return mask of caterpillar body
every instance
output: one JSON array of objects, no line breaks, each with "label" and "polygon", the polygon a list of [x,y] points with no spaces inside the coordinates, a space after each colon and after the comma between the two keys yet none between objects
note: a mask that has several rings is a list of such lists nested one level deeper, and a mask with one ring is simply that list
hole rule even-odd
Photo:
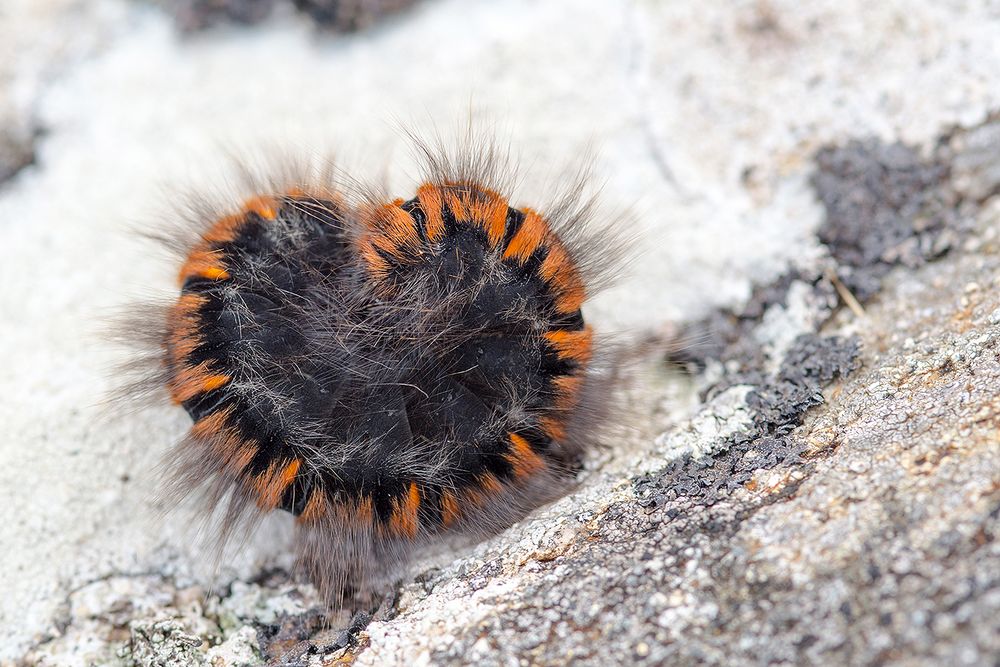
[{"label": "caterpillar body", "polygon": [[296,516],[299,563],[333,605],[370,592],[405,563],[413,548],[449,534],[486,534],[502,530],[537,506],[562,494],[572,482],[584,453],[596,443],[608,409],[609,376],[591,327],[584,320],[580,307],[613,271],[614,235],[588,227],[589,204],[573,188],[549,214],[510,205],[495,170],[494,151],[482,149],[450,156],[425,149],[430,173],[411,198],[386,201],[368,195],[355,202],[334,185],[293,178],[262,191],[228,212],[200,215],[196,240],[180,251],[179,296],[163,316],[155,337],[158,368],[155,379],[194,421],[187,436],[169,455],[171,487],[178,497],[200,490],[212,508],[224,508],[224,536],[245,520],[280,509]]}]

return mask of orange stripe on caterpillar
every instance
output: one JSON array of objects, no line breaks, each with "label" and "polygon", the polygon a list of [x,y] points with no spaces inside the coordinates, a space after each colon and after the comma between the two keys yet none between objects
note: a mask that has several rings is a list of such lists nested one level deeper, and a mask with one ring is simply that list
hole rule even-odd
[{"label": "orange stripe on caterpillar", "polygon": [[461,192],[454,189],[455,185],[444,190],[444,200],[446,205],[450,209],[455,220],[459,222],[465,222],[469,221],[469,213],[466,207],[466,198],[461,196]]},{"label": "orange stripe on caterpillar", "polygon": [[418,527],[418,510],[420,502],[420,493],[416,484],[411,481],[406,494],[403,498],[393,499],[393,509],[389,521],[389,527],[391,531],[412,538],[416,536]]},{"label": "orange stripe on caterpillar", "polygon": [[311,493],[302,512],[296,518],[296,522],[300,524],[313,524],[325,519],[336,524],[348,524],[371,528],[374,524],[374,515],[373,502],[370,497],[364,497],[356,502],[350,499],[340,498],[331,500],[326,492],[321,488],[316,488]]},{"label": "orange stripe on caterpillar", "polygon": [[478,479],[480,485],[487,493],[494,494],[498,494],[503,490],[503,486],[496,476],[488,472],[480,475]]},{"label": "orange stripe on caterpillar", "polygon": [[271,197],[258,196],[245,201],[242,213],[223,216],[213,223],[201,236],[201,242],[191,250],[178,274],[178,280],[181,285],[190,277],[201,277],[213,280],[229,280],[230,275],[221,261],[224,254],[217,246],[232,242],[248,222],[248,213],[254,213],[268,220],[272,220],[277,216],[276,201]]},{"label": "orange stripe on caterpillar", "polygon": [[440,189],[432,184],[423,184],[418,188],[417,193],[418,202],[425,215],[425,226],[427,238],[433,242],[439,240],[445,232],[445,225],[442,213],[443,207],[443,201]]},{"label": "orange stripe on caterpillar", "polygon": [[497,247],[503,238],[506,228],[506,223],[509,206],[507,201],[494,192],[483,189],[478,192],[469,206],[470,217],[485,231],[492,247]]},{"label": "orange stripe on caterpillar", "polygon": [[317,521],[329,511],[329,504],[324,491],[320,488],[315,488],[312,492],[303,510],[297,518],[297,522],[302,523],[311,523]]},{"label": "orange stripe on caterpillar", "polygon": [[557,417],[549,416],[539,418],[539,425],[543,432],[554,440],[559,441],[563,440],[566,435],[566,428],[562,419]]},{"label": "orange stripe on caterpillar", "polygon": [[509,205],[506,199],[495,192],[476,183],[463,183],[461,184],[449,184],[444,191],[445,201],[458,222],[472,223],[481,228],[486,234],[491,247],[497,247],[501,241],[506,230],[506,222]]},{"label": "orange stripe on caterpillar", "polygon": [[535,453],[526,439],[514,433],[509,433],[509,438],[511,443],[512,449],[505,457],[512,466],[516,477],[524,477],[532,474],[543,468],[546,465],[539,455]]},{"label": "orange stripe on caterpillar", "polygon": [[469,503],[474,506],[480,507],[486,504],[494,497],[500,494],[503,490],[503,484],[499,481],[495,475],[489,472],[485,472],[476,477],[476,486],[469,487],[462,490],[462,497]]},{"label": "orange stripe on caterpillar", "polygon": [[171,364],[175,366],[183,365],[184,361],[201,343],[201,334],[199,330],[200,320],[200,310],[209,302],[206,297],[195,294],[183,294],[173,306],[167,316],[167,324],[168,334],[166,344],[168,357]]},{"label": "orange stripe on caterpillar", "polygon": [[173,374],[168,383],[171,398],[175,404],[180,404],[204,392],[203,387],[214,377],[211,371],[209,362],[205,361],[193,366],[183,364],[173,370]]},{"label": "orange stripe on caterpillar", "polygon": [[255,213],[266,220],[274,220],[277,215],[277,203],[274,197],[268,196],[253,196],[244,203],[244,210]]},{"label": "orange stripe on caterpillar", "polygon": [[191,434],[195,437],[201,439],[205,439],[213,437],[224,431],[228,424],[227,420],[232,411],[228,409],[215,412],[201,419],[194,423],[191,429]]},{"label": "orange stripe on caterpillar", "polygon": [[539,270],[541,277],[557,292],[556,307],[558,312],[566,314],[575,312],[580,309],[586,296],[583,283],[569,255],[563,247],[554,237],[550,237],[548,241],[549,251]]},{"label": "orange stripe on caterpillar", "polygon": [[211,391],[219,388],[225,385],[231,380],[231,376],[224,374],[218,374],[207,377],[202,386],[202,391],[205,392]]},{"label": "orange stripe on caterpillar", "polygon": [[207,267],[200,273],[204,277],[213,280],[224,280],[230,277],[229,273],[223,269],[218,267]]},{"label": "orange stripe on caterpillar", "polygon": [[234,240],[244,226],[249,223],[248,213],[254,213],[266,220],[273,220],[277,217],[278,207],[277,200],[270,196],[254,196],[244,202],[241,212],[224,216],[212,224],[201,236],[204,244],[195,249],[192,253],[199,251],[209,251],[213,245],[230,243]]},{"label": "orange stripe on caterpillar", "polygon": [[181,286],[189,277],[202,277],[212,280],[224,280],[230,277],[229,273],[225,270],[220,261],[222,253],[218,250],[197,249],[191,252],[179,272],[178,282]]},{"label": "orange stripe on caterpillar", "polygon": [[234,214],[222,217],[217,221],[207,230],[202,235],[202,239],[209,244],[222,244],[232,242],[238,234],[241,228],[247,224],[247,217],[243,214]]},{"label": "orange stripe on caterpillar", "polygon": [[210,443],[218,459],[224,462],[226,467],[236,474],[246,468],[256,454],[257,446],[254,442],[244,440],[230,424],[233,409],[228,408],[211,414],[195,422],[190,431],[193,438]]},{"label": "orange stripe on caterpillar", "polygon": [[373,502],[371,498],[366,496],[359,501],[354,511],[354,515],[359,523],[363,525],[371,525],[374,520],[374,513]]},{"label": "orange stripe on caterpillar", "polygon": [[565,375],[554,378],[552,382],[556,390],[555,409],[562,412],[569,412],[576,406],[579,400],[579,393],[584,381],[583,375]]},{"label": "orange stripe on caterpillar", "polygon": [[387,276],[391,267],[388,261],[380,255],[375,246],[370,238],[362,240],[360,251],[362,256],[370,271],[377,280],[381,280]]},{"label": "orange stripe on caterpillar", "polygon": [[286,486],[293,481],[301,465],[301,459],[294,459],[284,467],[281,473],[281,481]]},{"label": "orange stripe on caterpillar", "polygon": [[442,525],[447,528],[460,518],[461,514],[459,504],[453,492],[449,490],[444,490],[441,494]]},{"label": "orange stripe on caterpillar", "polygon": [[265,472],[252,479],[253,489],[258,493],[258,506],[265,511],[273,510],[278,506],[285,491],[294,480],[301,464],[300,459],[294,459],[279,468],[278,462],[272,462]]},{"label": "orange stripe on caterpillar", "polygon": [[371,231],[370,235],[362,242],[379,248],[389,255],[404,260],[407,256],[419,252],[419,237],[412,217],[400,207],[401,201],[393,204],[388,204],[369,209],[362,213],[362,221]]},{"label": "orange stripe on caterpillar", "polygon": [[503,255],[504,259],[514,259],[522,264],[537,250],[541,242],[548,232],[547,226],[542,216],[532,209],[523,209],[524,219],[520,227],[506,248]]},{"label": "orange stripe on caterpillar", "polygon": [[576,361],[580,363],[588,363],[592,356],[593,330],[588,324],[583,330],[577,331],[555,330],[546,332],[543,336],[550,346],[554,348],[560,359]]}]

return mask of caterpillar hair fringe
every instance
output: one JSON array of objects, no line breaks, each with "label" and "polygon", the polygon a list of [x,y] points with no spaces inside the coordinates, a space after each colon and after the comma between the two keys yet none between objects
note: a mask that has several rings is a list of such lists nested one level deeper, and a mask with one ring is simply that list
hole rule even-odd
[{"label": "caterpillar hair fringe", "polygon": [[584,197],[583,179],[575,177],[545,210],[512,207],[507,198],[516,176],[507,150],[471,131],[458,151],[413,139],[425,168],[424,181],[409,198],[389,199],[332,171],[285,166],[269,178],[247,173],[248,198],[222,206],[193,201],[181,226],[150,233],[175,254],[179,295],[168,305],[135,307],[120,333],[137,348],[121,396],[159,402],[165,393],[194,420],[189,432],[167,455],[165,494],[169,505],[196,494],[206,505],[206,516],[221,512],[220,544],[248,531],[267,513],[280,509],[296,516],[298,564],[333,606],[370,600],[417,549],[450,535],[484,536],[504,529],[536,507],[565,493],[574,481],[583,455],[600,441],[609,416],[615,361],[581,315],[581,304],[615,277],[623,251],[621,225],[595,223],[595,199]]}]

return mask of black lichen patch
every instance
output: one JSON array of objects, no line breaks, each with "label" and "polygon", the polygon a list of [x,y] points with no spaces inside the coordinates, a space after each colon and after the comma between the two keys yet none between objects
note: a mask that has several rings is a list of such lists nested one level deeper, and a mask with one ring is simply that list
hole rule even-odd
[{"label": "black lichen patch", "polygon": [[704,318],[684,326],[679,337],[683,340],[696,340],[698,344],[681,348],[671,354],[669,361],[682,366],[693,372],[700,372],[711,362],[718,362],[728,370],[722,379],[703,391],[702,399],[708,398],[736,384],[759,384],[767,380],[764,370],[767,360],[764,348],[753,333],[760,324],[765,314],[772,307],[784,307],[788,305],[788,291],[794,283],[801,282],[808,286],[816,302],[825,304],[831,314],[838,298],[833,284],[818,270],[811,275],[802,269],[790,269],[768,284],[755,286],[748,301],[739,309],[717,309]]},{"label": "black lichen patch", "polygon": [[751,427],[734,434],[715,447],[713,456],[698,458],[688,454],[671,461],[664,469],[633,480],[639,506],[652,511],[677,498],[687,498],[701,505],[712,505],[749,481],[756,471],[801,463],[805,444],[788,436],[802,421],[807,410],[823,402],[822,388],[834,379],[845,376],[858,366],[859,343],[856,338],[824,337],[813,334],[799,336],[788,351],[779,371],[748,393],[747,403],[753,414]]},{"label": "black lichen patch", "polygon": [[844,338],[837,336],[822,337],[814,334],[807,334],[799,337],[785,355],[781,368],[774,379],[759,386],[748,395],[748,404],[755,412],[755,427],[760,433],[770,435],[783,435],[801,423],[801,418],[806,410],[823,402],[821,389],[838,377],[843,377],[856,368],[860,342],[856,337]]},{"label": "black lichen patch", "polygon": [[818,232],[819,240],[825,244],[838,264],[838,276],[862,303],[878,292],[883,276],[898,263],[914,268],[947,251],[950,237],[946,232],[957,227],[959,220],[956,208],[960,198],[950,184],[951,167],[946,154],[940,150],[926,159],[915,148],[899,143],[887,144],[874,139],[852,141],[843,146],[822,148],[815,156],[816,169],[811,182],[826,212],[825,219]]},{"label": "black lichen patch", "polygon": [[914,268],[947,252],[964,232],[966,193],[954,183],[956,177],[979,186],[975,191],[990,191],[989,184],[994,182],[972,168],[982,162],[981,154],[999,132],[993,123],[969,130],[957,129],[942,137],[933,153],[926,158],[916,148],[899,143],[888,144],[875,139],[853,140],[841,146],[828,146],[817,151],[812,186],[826,213],[816,235],[829,252],[829,266],[790,269],[771,282],[757,287],[741,309],[719,309],[700,320],[682,327],[680,339],[700,341],[669,358],[697,373],[714,361],[728,369],[724,377],[703,392],[704,399],[735,384],[759,384],[767,379],[761,370],[767,362],[764,348],[753,335],[769,308],[786,305],[790,287],[798,281],[810,287],[812,301],[823,306],[817,314],[820,326],[833,313],[838,301],[836,279],[862,304],[876,295],[886,274],[897,264]]},{"label": "black lichen patch", "polygon": [[254,25],[265,21],[280,7],[284,6],[293,8],[309,18],[318,26],[327,30],[346,33],[365,29],[413,4],[418,0],[155,0],[173,16],[178,26],[186,32],[200,31],[220,24]]}]

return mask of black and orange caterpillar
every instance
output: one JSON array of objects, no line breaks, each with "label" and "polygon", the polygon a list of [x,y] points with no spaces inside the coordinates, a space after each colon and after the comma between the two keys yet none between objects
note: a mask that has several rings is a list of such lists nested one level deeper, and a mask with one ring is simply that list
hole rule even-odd
[{"label": "black and orange caterpillar", "polygon": [[229,214],[200,213],[196,240],[181,250],[180,297],[168,309],[156,338],[160,382],[195,421],[186,439],[169,455],[174,491],[179,495],[204,490],[213,508],[225,507],[224,530],[278,508],[297,516],[300,564],[334,604],[367,592],[404,562],[413,547],[446,533],[487,534],[505,528],[532,509],[564,492],[599,434],[608,405],[608,367],[594,358],[599,347],[580,310],[583,303],[614,269],[615,234],[588,226],[589,205],[575,188],[546,215],[530,208],[513,208],[499,191],[494,149],[479,149],[446,157],[426,149],[430,174],[412,199],[385,202],[368,195],[355,204],[339,189],[295,179],[268,188]]}]

